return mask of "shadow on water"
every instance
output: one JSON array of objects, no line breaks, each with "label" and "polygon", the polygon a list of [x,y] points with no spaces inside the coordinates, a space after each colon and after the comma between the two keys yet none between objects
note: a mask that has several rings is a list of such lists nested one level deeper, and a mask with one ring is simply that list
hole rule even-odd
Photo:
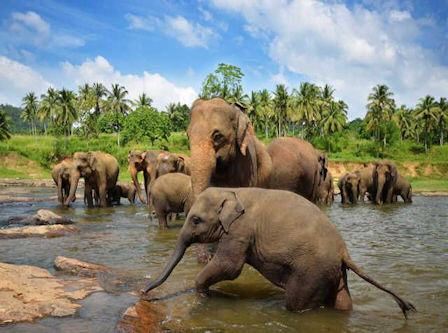
[{"label": "shadow on water", "polygon": [[[165,305],[167,315],[164,326],[175,331],[179,327],[195,332],[211,331],[216,332],[301,332],[411,332],[448,331],[446,311],[448,307],[448,244],[447,239],[448,201],[446,197],[417,197],[411,205],[401,203],[379,207],[365,203],[343,208],[340,203],[323,209],[343,235],[353,259],[378,281],[414,303],[419,311],[406,322],[392,298],[349,272],[349,284],[355,308],[350,314],[322,308],[299,314],[287,312],[284,306],[284,292],[270,284],[255,270],[246,266],[238,280],[217,284],[211,297],[204,298],[191,291],[195,276],[203,267],[196,263],[193,249],[188,249],[184,258],[164,285],[162,291],[152,298],[152,303]],[[74,219],[81,232],[64,237],[47,239],[0,239],[0,261],[44,267],[54,273],[53,260],[59,255],[107,265],[114,269],[114,273],[100,275],[100,283],[107,292],[94,293],[82,302],[83,306],[76,316],[68,318],[47,318],[34,323],[0,327],[0,331],[19,332],[75,331],[82,332],[113,331],[123,311],[138,299],[128,291],[139,290],[145,277],[156,277],[173,250],[183,220],[179,220],[167,230],[159,230],[157,220],[150,217],[144,205],[131,206],[127,204],[107,209],[85,209],[80,194],[72,209],[58,207],[54,201],[0,204],[0,223],[11,216],[34,213],[38,208],[46,208]],[[54,195],[53,190],[41,188],[32,190],[20,189],[20,196],[44,197]]]}]

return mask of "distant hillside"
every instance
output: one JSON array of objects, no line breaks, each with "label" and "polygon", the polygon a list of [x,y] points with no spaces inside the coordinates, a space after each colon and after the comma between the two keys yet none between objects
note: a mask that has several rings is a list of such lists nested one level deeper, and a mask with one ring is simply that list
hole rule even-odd
[{"label": "distant hillside", "polygon": [[11,105],[6,105],[0,104],[0,110],[5,112],[8,117],[10,118],[11,122],[11,129],[12,133],[28,133],[29,129],[29,128],[28,124],[21,119],[20,116],[22,109]]}]

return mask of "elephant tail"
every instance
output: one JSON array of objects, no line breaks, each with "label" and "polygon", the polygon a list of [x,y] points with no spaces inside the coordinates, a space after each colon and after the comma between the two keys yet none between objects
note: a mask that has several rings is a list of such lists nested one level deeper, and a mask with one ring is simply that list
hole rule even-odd
[{"label": "elephant tail", "polygon": [[370,277],[360,268],[354,263],[347,253],[343,258],[343,262],[347,268],[351,270],[363,279],[381,290],[382,290],[391,295],[397,303],[401,309],[405,318],[407,319],[407,312],[412,311],[416,312],[417,311],[413,304],[403,299],[394,292],[392,290],[388,289]]}]

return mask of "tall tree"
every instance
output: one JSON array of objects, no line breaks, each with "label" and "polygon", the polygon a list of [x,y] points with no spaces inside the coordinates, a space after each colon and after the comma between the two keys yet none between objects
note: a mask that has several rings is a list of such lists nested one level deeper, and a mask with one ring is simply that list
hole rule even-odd
[{"label": "tall tree", "polygon": [[222,98],[231,103],[236,99],[244,95],[241,83],[241,81],[244,75],[241,69],[236,66],[223,63],[220,63],[213,73],[208,74],[203,82],[200,94],[199,95],[200,98],[208,99],[216,97]]},{"label": "tall tree", "polygon": [[424,140],[425,152],[428,152],[429,134],[434,127],[437,121],[436,113],[437,111],[437,104],[433,96],[427,95],[419,100],[419,102],[416,107],[416,111],[415,114],[416,118],[422,121],[423,127]]},{"label": "tall tree", "polygon": [[117,140],[117,145],[120,146],[120,131],[121,129],[119,125],[119,119],[120,115],[126,115],[130,109],[129,105],[130,101],[125,97],[128,95],[128,91],[124,87],[117,84],[112,84],[112,88],[110,92],[107,100],[107,104],[108,110],[116,115],[116,124]]},{"label": "tall tree", "polygon": [[266,140],[269,136],[269,131],[271,122],[274,117],[273,104],[270,92],[266,89],[259,92],[259,107],[257,113],[257,119],[260,119],[256,122],[262,123],[264,126],[265,136]]},{"label": "tall tree", "polygon": [[403,140],[403,139],[412,137],[414,133],[414,128],[412,110],[408,109],[405,105],[401,105],[395,113],[394,115],[394,119],[400,131],[400,139]]},{"label": "tall tree", "polygon": [[447,128],[448,118],[448,103],[446,98],[442,97],[437,103],[436,116],[437,127],[439,132],[439,144],[442,145],[444,144],[444,134]]},{"label": "tall tree", "polygon": [[103,101],[102,98],[106,96],[107,96],[108,92],[106,88],[103,84],[99,83],[94,83],[92,87],[95,103],[95,112],[96,116],[99,116],[101,112],[101,106]]},{"label": "tall tree", "polygon": [[36,135],[36,129],[37,115],[38,105],[39,103],[37,97],[34,92],[30,92],[22,99],[22,103],[23,111],[21,115],[21,118],[26,121],[29,122],[31,131],[32,135]]},{"label": "tall tree", "polygon": [[45,132],[46,134],[46,123],[50,124],[54,122],[58,106],[58,92],[55,88],[49,87],[46,94],[41,95],[41,101],[39,105],[38,112],[38,117],[44,125]]},{"label": "tall tree", "polygon": [[277,137],[282,136],[284,124],[287,118],[288,102],[289,97],[287,89],[284,84],[277,84],[274,93],[273,105],[278,126],[277,133]]},{"label": "tall tree", "polygon": [[9,139],[11,136],[10,123],[5,112],[0,110],[0,141],[3,141]]},{"label": "tall tree", "polygon": [[70,90],[64,88],[59,92],[58,99],[58,110],[56,118],[58,123],[62,126],[64,130],[65,136],[71,135],[73,123],[77,120],[78,114],[76,108],[76,96],[74,92]]},{"label": "tall tree", "polygon": [[153,100],[145,93],[141,93],[136,100],[132,102],[133,105],[136,109],[142,107],[151,107]]},{"label": "tall tree", "polygon": [[327,135],[337,132],[341,131],[346,124],[347,120],[347,111],[348,107],[346,103],[342,101],[331,101],[329,107],[325,112],[322,117],[321,125],[324,134]]},{"label": "tall tree", "polygon": [[[299,89],[294,91],[294,104],[293,108],[295,109],[297,119],[302,120],[308,132],[312,132],[316,124],[320,119],[319,108],[320,110],[320,93],[319,89],[316,85],[306,82],[300,83]],[[302,137],[306,137],[302,131]]]}]

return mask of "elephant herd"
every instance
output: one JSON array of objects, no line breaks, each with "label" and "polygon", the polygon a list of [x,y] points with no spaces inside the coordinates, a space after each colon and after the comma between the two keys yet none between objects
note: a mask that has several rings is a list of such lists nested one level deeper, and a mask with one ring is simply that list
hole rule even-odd
[{"label": "elephant herd", "polygon": [[[154,209],[161,227],[166,227],[169,213],[185,212],[186,219],[178,237],[176,248],[158,278],[149,282],[142,292],[146,293],[163,283],[181,260],[187,248],[194,243],[218,243],[217,248],[196,279],[196,290],[205,295],[210,287],[219,281],[236,279],[239,275],[245,263],[251,265],[275,285],[285,290],[287,310],[301,311],[322,306],[332,307],[341,310],[350,310],[352,306],[346,271],[350,269],[369,283],[392,295],[405,315],[415,307],[364,273],[352,260],[339,232],[315,203],[332,204],[334,196],[333,178],[328,169],[326,156],[312,146],[309,142],[295,138],[278,138],[266,147],[256,136],[250,120],[243,110],[219,98],[208,100],[197,99],[192,105],[187,133],[190,147],[190,157],[163,151],[129,152],[128,165],[133,185],[117,184],[119,170],[117,160],[111,155],[99,152],[77,153],[57,165],[52,172],[57,185],[59,202],[67,206],[74,200],[77,184],[82,176],[85,181],[85,201],[89,207],[96,205],[102,207],[115,203],[117,195],[138,198]],[[392,202],[397,195],[405,195],[405,179],[400,177],[392,164],[378,163],[367,166],[372,179],[364,179],[365,170],[343,176],[339,182],[343,201],[356,202],[362,193],[368,193],[371,199],[380,203]],[[143,196],[137,174],[143,172]]]}]

